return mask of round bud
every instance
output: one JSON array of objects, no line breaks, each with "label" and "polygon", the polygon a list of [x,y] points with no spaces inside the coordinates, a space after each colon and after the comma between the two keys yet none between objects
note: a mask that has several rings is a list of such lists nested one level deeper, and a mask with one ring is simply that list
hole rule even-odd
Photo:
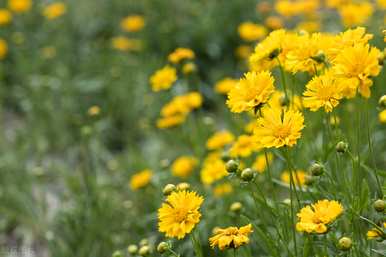
[{"label": "round bud", "polygon": [[122,255],[121,251],[118,250],[116,251],[112,254],[112,257],[123,257],[123,253]]},{"label": "round bud", "polygon": [[380,97],[379,102],[378,102],[380,107],[385,108],[386,108],[386,95],[382,95],[384,96]]},{"label": "round bud", "polygon": [[290,204],[291,206],[291,199],[287,198],[283,200],[283,203],[289,206]]},{"label": "round bud", "polygon": [[148,239],[144,238],[145,239],[141,239],[139,243],[140,246],[145,246],[149,244],[149,243]]},{"label": "round bud", "polygon": [[188,190],[190,188],[190,184],[185,182],[184,182],[177,184],[177,188],[176,186],[177,190],[181,191],[186,190]]},{"label": "round bud", "polygon": [[139,252],[138,252],[140,256],[145,256],[149,254],[150,253],[150,249],[148,245],[146,245],[142,246],[139,250]]},{"label": "round bud", "polygon": [[253,179],[254,175],[254,171],[252,169],[248,168],[244,169],[241,173],[241,179],[244,181],[251,181]]},{"label": "round bud", "polygon": [[340,249],[345,251],[349,250],[352,246],[352,240],[350,238],[346,237],[342,237],[339,241],[339,243],[338,244]]},{"label": "round bud", "polygon": [[160,242],[157,247],[157,251],[161,254],[162,254],[168,250],[170,246],[169,245],[168,243],[164,242]]},{"label": "round bud", "polygon": [[176,190],[176,186],[173,184],[167,184],[163,189],[163,195],[166,196],[170,194],[174,191]]},{"label": "round bud", "polygon": [[221,157],[222,161],[227,162],[230,160],[231,160],[231,158],[228,151],[226,151],[222,153]]},{"label": "round bud", "polygon": [[380,199],[379,199],[375,201],[373,205],[374,209],[378,212],[384,212],[386,205],[384,200]]},{"label": "round bud", "polygon": [[336,146],[336,151],[339,153],[345,153],[348,149],[348,144],[346,142],[342,141],[341,141],[337,143]]},{"label": "round bud", "polygon": [[133,255],[137,253],[138,249],[137,245],[131,244],[133,245],[129,245],[127,249],[128,253]]},{"label": "round bud", "polygon": [[308,186],[313,184],[315,181],[315,177],[307,175],[305,177],[305,185],[309,185]]},{"label": "round bud", "polygon": [[324,172],[324,166],[318,163],[313,163],[310,167],[309,169],[310,173],[314,176],[319,176],[323,174]]},{"label": "round bud", "polygon": [[236,173],[239,167],[239,163],[236,161],[232,159],[230,160],[226,163],[226,170],[230,173]]},{"label": "round bud", "polygon": [[243,206],[242,207],[242,203],[238,202],[233,202],[235,203],[232,203],[230,207],[230,211],[235,212],[240,212]]},{"label": "round bud", "polygon": [[182,70],[183,74],[188,75],[196,71],[197,69],[197,68],[195,64],[191,62],[184,64],[182,68]]}]

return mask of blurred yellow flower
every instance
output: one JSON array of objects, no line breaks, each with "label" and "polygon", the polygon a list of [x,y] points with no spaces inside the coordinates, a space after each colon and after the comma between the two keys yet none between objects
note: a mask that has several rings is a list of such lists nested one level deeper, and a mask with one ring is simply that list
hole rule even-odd
[{"label": "blurred yellow flower", "polygon": [[[386,236],[384,232],[375,228],[374,229],[368,230],[367,233],[367,238],[370,239],[377,239],[383,237],[381,236]],[[383,222],[383,228],[386,229],[386,222]]]},{"label": "blurred yellow flower", "polygon": [[112,47],[115,49],[122,51],[131,51],[129,50],[135,51],[140,50],[142,46],[141,43],[141,41],[137,39],[130,39],[124,36],[118,36],[113,38],[112,39]]},{"label": "blurred yellow flower", "polygon": [[275,4],[275,10],[281,15],[285,17],[290,17],[300,15],[310,15],[315,14],[320,5],[320,1],[318,0],[294,0],[296,1],[290,0],[277,0]]},{"label": "blurred yellow flower", "polygon": [[[293,181],[296,186],[301,186],[305,185],[306,179],[306,172],[305,172],[302,170],[295,170],[297,171],[293,171],[292,174]],[[283,171],[283,172],[280,177],[283,182],[289,185],[291,182],[291,175],[290,177],[291,172],[287,171]]]},{"label": "blurred yellow flower", "polygon": [[352,0],[326,0],[326,6],[330,8],[337,8],[343,5],[345,5],[352,2]]},{"label": "blurred yellow flower", "polygon": [[150,77],[150,81],[152,88],[152,90],[156,92],[169,89],[177,79],[177,74],[176,69],[168,65],[158,70]]},{"label": "blurred yellow flower", "polygon": [[237,58],[241,59],[245,59],[249,58],[249,57],[252,53],[253,52],[253,48],[251,46],[247,45],[239,45],[235,50],[235,54]]},{"label": "blurred yellow flower", "polygon": [[243,22],[245,23],[241,23],[238,28],[238,31],[240,38],[244,40],[249,42],[254,41],[256,41],[262,38],[267,35],[267,30],[264,26],[250,22]]},{"label": "blurred yellow flower", "polygon": [[246,157],[251,156],[252,152],[260,150],[259,146],[256,143],[256,141],[253,136],[245,135],[240,135],[229,150],[230,156],[235,157]]},{"label": "blurred yellow flower", "polygon": [[96,116],[100,114],[101,110],[99,106],[95,105],[92,106],[88,109],[87,114],[90,116]]},{"label": "blurred yellow flower", "polygon": [[226,170],[224,161],[222,161],[219,155],[220,154],[215,153],[213,154],[209,154],[205,160],[204,161],[201,171],[200,175],[202,183],[206,185],[209,185],[222,178],[228,175],[228,173]]},{"label": "blurred yellow flower", "polygon": [[186,75],[188,75],[196,71],[197,70],[197,66],[192,62],[187,62],[189,63],[185,63],[182,67],[182,73]]},{"label": "blurred yellow flower", "polygon": [[161,129],[163,129],[177,126],[183,123],[186,119],[186,115],[184,115],[178,114],[178,115],[163,117],[157,120],[157,122],[156,126]]},{"label": "blurred yellow flower", "polygon": [[8,0],[8,8],[12,11],[16,13],[22,13],[26,12],[30,10],[32,5],[32,0]]},{"label": "blurred yellow flower", "polygon": [[351,3],[339,7],[339,13],[342,19],[342,21],[345,27],[349,27],[358,25],[362,25],[367,22],[368,18],[373,14],[373,7],[371,3],[366,1],[362,1],[364,2],[355,3]]},{"label": "blurred yellow flower", "polygon": [[58,18],[66,13],[67,9],[66,5],[62,2],[54,2],[56,3],[52,3],[44,7],[43,11],[43,15],[49,20],[52,20]]},{"label": "blurred yellow flower", "polygon": [[197,165],[198,164],[198,160],[196,158],[189,156],[182,156],[178,158],[172,163],[171,170],[173,175],[179,177],[184,178],[188,177]]},{"label": "blurred yellow flower", "polygon": [[321,26],[321,25],[320,21],[312,20],[308,20],[310,21],[304,21],[297,24],[296,28],[298,31],[302,31],[302,30],[312,33],[310,32],[315,32],[320,30]]},{"label": "blurred yellow flower", "polygon": [[195,58],[195,54],[191,49],[187,48],[178,48],[173,51],[173,52],[169,54],[168,58],[169,62],[174,63],[172,64],[177,64],[184,60],[190,60]]},{"label": "blurred yellow flower", "polygon": [[278,148],[283,146],[287,146],[291,147],[296,144],[297,140],[301,137],[301,131],[304,127],[304,117],[301,112],[289,109],[290,110],[285,110],[282,108],[276,108],[268,107],[263,109],[262,117],[259,117],[254,131],[254,135],[256,139],[258,144],[266,148],[274,147]]},{"label": "blurred yellow flower", "polygon": [[276,16],[270,16],[265,19],[265,25],[270,29],[275,30],[280,29],[284,27],[283,21],[280,17]]},{"label": "blurred yellow flower", "polygon": [[133,175],[130,180],[130,188],[134,191],[135,191],[148,185],[153,175],[153,172],[149,169],[145,169]]},{"label": "blurred yellow flower", "polygon": [[380,7],[382,9],[386,9],[386,0],[377,0],[377,4],[379,8]]},{"label": "blurred yellow flower", "polygon": [[123,30],[129,32],[137,32],[141,30],[142,30],[145,25],[145,21],[142,15],[131,15],[126,17],[121,21],[120,25]]},{"label": "blurred yellow flower", "polygon": [[274,79],[272,75],[269,71],[256,72],[252,71],[245,74],[236,85],[228,94],[228,99],[226,103],[232,112],[238,113],[253,110],[259,108],[265,103],[267,102],[270,96],[275,90],[274,85]]},{"label": "blurred yellow flower", "polygon": [[[253,169],[260,173],[263,173],[266,169],[268,164],[271,164],[274,158],[273,154],[268,152],[266,157],[265,154],[259,154],[256,158],[252,166]],[[267,162],[268,159],[268,163]]]},{"label": "blurred yellow flower", "polygon": [[199,209],[202,204],[204,200],[203,197],[199,196],[196,192],[184,191],[175,191],[170,194],[162,205],[158,210],[158,223],[159,231],[165,233],[166,237],[170,237],[180,239],[184,238],[186,234],[190,233],[193,229],[197,223],[199,223],[201,215]]},{"label": "blurred yellow flower", "polygon": [[221,184],[219,184],[215,186],[213,190],[214,196],[219,197],[223,196],[232,192],[233,192],[233,188],[231,184],[227,182]]},{"label": "blurred yellow flower", "polygon": [[386,123],[386,110],[384,110],[380,112],[378,116],[380,122],[382,123]]},{"label": "blurred yellow flower", "polygon": [[297,215],[299,220],[296,226],[297,231],[302,232],[312,233],[316,233],[321,234],[327,232],[327,225],[333,222],[338,216],[342,214],[343,210],[343,206],[339,202],[332,200],[333,201],[325,200],[320,200],[315,204],[309,205],[301,209]]},{"label": "blurred yellow flower", "polygon": [[0,60],[4,59],[6,56],[8,52],[8,47],[7,42],[3,39],[0,38]]},{"label": "blurred yellow flower", "polygon": [[220,250],[224,250],[229,248],[233,248],[235,249],[243,245],[248,244],[250,240],[248,236],[253,232],[251,223],[247,225],[239,228],[235,227],[221,228],[216,229],[213,236],[209,239],[210,245],[213,248],[217,246]]},{"label": "blurred yellow flower", "polygon": [[232,78],[227,77],[217,82],[214,87],[216,92],[220,94],[226,94],[233,88],[234,88],[238,81],[236,79],[232,79]]},{"label": "blurred yellow flower", "polygon": [[9,24],[12,20],[12,13],[8,10],[4,8],[3,8],[1,9],[0,10],[0,26],[3,26]]},{"label": "blurred yellow flower", "polygon": [[230,132],[225,130],[223,131],[219,131],[215,133],[208,139],[206,143],[206,147],[210,150],[213,150],[220,149],[229,144],[233,142],[235,139],[234,135]]}]

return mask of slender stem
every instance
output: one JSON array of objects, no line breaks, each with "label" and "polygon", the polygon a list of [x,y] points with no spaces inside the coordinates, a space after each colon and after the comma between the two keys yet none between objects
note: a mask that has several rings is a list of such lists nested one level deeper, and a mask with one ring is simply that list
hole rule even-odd
[{"label": "slender stem", "polygon": [[194,249],[195,252],[197,257],[203,257],[203,253],[202,251],[201,244],[198,237],[195,236],[195,232],[192,232],[191,236],[192,242]]},{"label": "slender stem", "polygon": [[289,97],[288,99],[287,87],[287,83],[286,82],[284,70],[282,65],[278,57],[276,57],[277,60],[279,64],[279,67],[281,79],[283,86],[283,90],[285,94],[285,97],[288,101]]}]

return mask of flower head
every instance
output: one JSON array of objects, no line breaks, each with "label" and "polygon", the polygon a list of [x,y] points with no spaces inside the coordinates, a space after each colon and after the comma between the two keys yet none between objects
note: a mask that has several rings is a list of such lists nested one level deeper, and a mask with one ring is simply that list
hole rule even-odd
[{"label": "flower head", "polygon": [[361,25],[365,23],[372,14],[374,10],[372,4],[366,1],[362,1],[364,2],[356,3],[351,3],[344,5],[342,5],[339,9],[339,13],[342,19],[344,26],[349,27],[357,25]]},{"label": "flower head", "polygon": [[190,233],[198,222],[200,221],[201,214],[199,209],[204,200],[203,197],[199,196],[196,192],[184,191],[175,191],[170,194],[162,205],[158,212],[158,221],[159,231],[165,233],[167,237],[174,237],[180,239],[184,238],[186,234]]},{"label": "flower head", "polygon": [[12,11],[16,13],[22,13],[26,12],[30,10],[32,5],[32,0],[8,0],[8,8]]},{"label": "flower head", "polygon": [[113,48],[122,51],[137,51],[141,49],[141,41],[137,39],[131,39],[124,36],[119,36],[112,38],[112,42],[111,40],[112,46]]},{"label": "flower head", "polygon": [[248,236],[253,232],[251,223],[247,225],[239,228],[235,227],[230,227],[222,229],[220,228],[216,229],[213,236],[209,239],[210,245],[213,249],[216,245],[220,250],[224,250],[228,248],[237,248],[243,245],[248,244],[250,240]]},{"label": "flower head", "polygon": [[181,62],[182,60],[193,59],[195,58],[195,54],[191,49],[187,48],[178,48],[173,51],[173,52],[169,54],[168,59],[171,63],[176,64]]},{"label": "flower head", "polygon": [[166,66],[161,69],[156,71],[150,78],[150,82],[152,87],[152,90],[156,92],[163,90],[169,89],[172,85],[177,79],[177,76],[176,69],[170,66]]},{"label": "flower head", "polygon": [[153,173],[151,170],[147,169],[145,169],[133,175],[130,180],[130,188],[134,191],[144,187],[149,184],[150,181],[153,175]]},{"label": "flower head", "polygon": [[245,74],[245,77],[240,80],[238,84],[228,93],[228,99],[226,103],[232,112],[238,113],[252,110],[259,107],[263,104],[267,102],[270,96],[274,91],[274,79],[270,72],[267,71],[257,72],[252,71]]},{"label": "flower head", "polygon": [[52,20],[57,18],[61,16],[66,13],[66,5],[62,2],[56,2],[46,6],[43,11],[43,15],[49,20]]},{"label": "flower head", "polygon": [[206,143],[206,147],[210,150],[214,150],[223,148],[225,146],[233,142],[235,139],[234,135],[230,132],[226,130],[222,130],[224,131],[219,131],[215,133],[208,139]]},{"label": "flower head", "polygon": [[343,206],[339,202],[332,200],[333,201],[325,200],[319,200],[317,203],[303,207],[297,215],[299,220],[296,225],[296,229],[300,232],[315,233],[321,234],[327,232],[327,225],[333,222],[343,211]]},{"label": "flower head", "polygon": [[219,81],[215,84],[215,91],[220,94],[228,94],[230,90],[236,86],[237,82],[237,80],[230,78],[227,77]]},{"label": "flower head", "polygon": [[200,175],[202,183],[206,185],[209,185],[215,182],[228,175],[224,161],[221,159],[218,153],[212,153],[208,155],[204,161],[201,171]]},{"label": "flower head", "polygon": [[0,11],[0,26],[6,25],[10,23],[12,20],[12,13],[8,10],[4,8],[1,8]]},{"label": "flower head", "polygon": [[251,155],[253,151],[258,151],[260,148],[256,143],[253,136],[247,135],[240,135],[230,149],[229,152],[232,157],[247,157]]},{"label": "flower head", "polygon": [[189,156],[182,156],[178,158],[172,163],[171,170],[173,175],[176,176],[183,178],[184,178],[188,177],[196,166],[198,162],[196,158]]},{"label": "flower head", "polygon": [[[306,172],[305,172],[302,170],[292,171],[292,177],[293,181],[296,186],[301,186],[305,185],[306,179]],[[287,171],[284,171],[281,175],[281,177],[280,177],[283,182],[289,185],[291,182],[291,172]]]},{"label": "flower head", "polygon": [[267,30],[264,26],[252,23],[253,22],[243,22],[245,23],[241,23],[238,28],[238,31],[240,38],[246,41],[254,41],[258,40],[262,38],[267,34]]},{"label": "flower head", "polygon": [[129,16],[128,16],[123,19],[122,20],[120,24],[122,29],[125,31],[130,32],[137,32],[141,30],[142,30],[145,25],[145,21],[142,15],[131,15]]}]

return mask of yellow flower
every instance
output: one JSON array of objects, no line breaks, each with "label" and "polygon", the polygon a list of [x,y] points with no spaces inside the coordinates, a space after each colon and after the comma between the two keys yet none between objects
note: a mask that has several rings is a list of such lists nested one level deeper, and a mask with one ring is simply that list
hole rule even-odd
[{"label": "yellow flower", "polygon": [[55,2],[57,3],[53,3],[46,6],[43,11],[43,15],[49,20],[52,20],[57,18],[61,16],[66,13],[66,5],[62,2]]},{"label": "yellow flower", "polygon": [[153,173],[151,170],[147,169],[145,169],[133,175],[130,180],[130,188],[134,191],[135,191],[148,185],[153,175]]},{"label": "yellow flower", "polygon": [[167,128],[174,127],[183,123],[186,119],[186,115],[185,114],[183,115],[178,115],[163,117],[157,120],[157,124],[156,124],[158,128],[163,129]]},{"label": "yellow flower", "polygon": [[270,96],[275,90],[274,85],[274,79],[271,73],[267,71],[257,72],[253,71],[245,74],[244,76],[228,94],[228,99],[226,103],[232,112],[238,113],[255,109],[261,107],[261,105],[267,102]]},{"label": "yellow flower", "polygon": [[377,0],[377,5],[382,9],[386,9],[386,0]]},{"label": "yellow flower", "polygon": [[189,156],[182,156],[178,158],[172,163],[171,170],[173,175],[176,176],[183,178],[185,178],[189,176],[196,166],[198,162],[196,158]]},{"label": "yellow flower", "polygon": [[228,94],[229,91],[236,86],[237,82],[237,80],[227,77],[219,81],[215,84],[215,90],[217,93],[224,94]]},{"label": "yellow flower", "polygon": [[233,192],[233,188],[231,184],[227,182],[220,184],[214,187],[213,192],[216,197],[220,197],[222,196],[230,193]]},{"label": "yellow flower", "polygon": [[8,50],[8,46],[6,41],[0,38],[0,60],[4,59],[6,57]]},{"label": "yellow flower", "polygon": [[3,8],[1,9],[0,10],[0,24],[1,26],[9,24],[12,20],[12,13],[8,10]]},{"label": "yellow flower", "polygon": [[[301,186],[305,185],[306,179],[306,172],[305,172],[302,170],[296,170],[298,171],[293,171],[292,174],[293,181],[296,186]],[[281,181],[289,185],[291,182],[291,175],[290,177],[291,172],[287,171],[284,171],[281,175]]]},{"label": "yellow flower", "polygon": [[327,232],[327,225],[333,222],[338,216],[342,214],[343,210],[343,206],[339,202],[332,200],[333,201],[325,200],[320,200],[315,204],[309,205],[301,209],[297,216],[299,220],[296,226],[297,231],[302,232],[313,233],[317,233],[319,234]]},{"label": "yellow flower", "polygon": [[315,32],[320,30],[321,26],[321,25],[320,21],[314,20],[310,20],[312,21],[304,21],[297,24],[296,29],[300,31],[305,30],[303,31],[311,32]]},{"label": "yellow flower", "polygon": [[188,75],[196,71],[197,70],[197,66],[192,62],[187,62],[189,63],[185,63],[182,67],[182,72],[184,75]]},{"label": "yellow flower", "polygon": [[242,59],[242,60],[245,59],[249,58],[249,57],[252,53],[253,52],[253,48],[251,46],[247,45],[239,45],[235,50],[235,54],[237,58]]},{"label": "yellow flower", "polygon": [[216,245],[220,250],[224,250],[230,248],[237,248],[243,245],[248,244],[250,240],[248,236],[253,232],[251,223],[247,225],[239,228],[235,227],[230,227],[222,229],[220,228],[216,229],[213,236],[209,239],[210,245],[213,249]]},{"label": "yellow flower", "polygon": [[228,131],[224,130],[225,131],[219,131],[214,134],[208,139],[206,143],[206,147],[210,150],[214,150],[223,148],[225,146],[233,142],[235,139],[234,135]]},{"label": "yellow flower", "polygon": [[381,67],[378,62],[378,57],[380,52],[377,48],[362,44],[356,44],[356,45],[343,49],[337,56],[334,61],[333,72],[338,76],[347,79],[347,84],[352,84],[351,90],[343,96],[347,97],[351,97],[355,96],[357,88],[362,96],[366,98],[370,97],[370,88],[373,83],[370,78],[378,75],[381,69]]},{"label": "yellow flower", "polygon": [[342,94],[342,90],[344,86],[344,81],[341,79],[335,77],[331,74],[324,74],[326,75],[317,76],[312,79],[306,86],[307,90],[303,93],[304,97],[303,103],[304,107],[308,108],[312,111],[316,111],[320,108],[324,107],[325,112],[330,112],[339,104],[339,100],[343,97]]},{"label": "yellow flower", "polygon": [[386,110],[384,110],[380,112],[378,116],[379,117],[379,121],[382,123],[386,123]]},{"label": "yellow flower", "polygon": [[256,142],[253,136],[246,135],[242,135],[237,138],[237,139],[235,143],[231,147],[229,152],[232,157],[246,157],[251,156],[252,152],[257,151],[260,149],[256,143]]},{"label": "yellow flower", "polygon": [[[377,230],[379,229],[373,228],[375,229],[368,230],[367,233],[367,238],[370,239],[377,239],[383,236],[386,236],[383,231]],[[386,230],[386,222],[383,222],[383,228],[385,228]]]},{"label": "yellow flower", "polygon": [[278,0],[280,1],[276,1],[275,8],[276,11],[280,14],[285,17],[290,17],[299,15],[304,14],[312,15],[312,14],[316,13],[319,6],[320,5],[319,0],[298,0],[294,1],[290,0]]},{"label": "yellow flower", "polygon": [[8,0],[8,8],[12,11],[16,13],[23,13],[29,11],[32,5],[32,0]]},{"label": "yellow flower", "polygon": [[201,215],[199,209],[204,200],[204,199],[195,192],[185,191],[175,191],[170,194],[162,205],[158,210],[158,223],[159,231],[165,233],[167,237],[174,237],[180,239],[184,238],[186,234],[190,233],[193,229],[197,223],[199,223]]},{"label": "yellow flower", "polygon": [[292,109],[286,110],[280,108],[276,108],[268,107],[263,110],[262,117],[258,118],[256,128],[255,126],[254,135],[258,144],[266,148],[274,147],[278,148],[283,146],[287,146],[291,147],[296,144],[297,139],[301,138],[301,131],[304,127],[304,118],[301,112]]},{"label": "yellow flower", "polygon": [[[271,164],[274,158],[273,154],[268,152],[266,157],[265,154],[261,154],[257,156],[252,166],[253,169],[260,173],[263,173],[265,170],[268,164]],[[268,163],[267,162],[268,159]]]},{"label": "yellow flower", "polygon": [[170,66],[166,66],[161,69],[156,71],[150,78],[150,82],[152,87],[152,90],[156,92],[169,89],[172,85],[177,79],[177,76],[176,69]]},{"label": "yellow flower", "polygon": [[265,21],[265,25],[269,28],[273,30],[275,30],[283,28],[283,21],[280,17],[276,16],[268,16]]},{"label": "yellow flower", "polygon": [[101,110],[99,106],[95,105],[93,106],[91,106],[88,110],[87,112],[89,116],[96,116],[100,114]]},{"label": "yellow flower", "polygon": [[182,60],[193,59],[195,58],[195,54],[191,49],[187,48],[178,48],[173,51],[173,52],[169,54],[168,59],[170,63],[176,64],[180,63]]},{"label": "yellow flower", "polygon": [[145,21],[142,15],[131,15],[126,17],[121,21],[120,25],[123,30],[129,32],[137,32],[141,30],[142,30],[145,25]]},{"label": "yellow flower", "polygon": [[353,0],[326,0],[326,6],[330,8],[337,8],[343,5],[350,3]]},{"label": "yellow flower", "polygon": [[221,160],[219,154],[216,153],[208,155],[203,164],[200,175],[202,183],[206,185],[209,185],[215,182],[228,175],[228,173],[226,170],[224,161]]},{"label": "yellow flower", "polygon": [[372,4],[368,2],[364,1],[365,2],[357,3],[350,3],[346,5],[341,6],[339,9],[339,13],[342,19],[343,23],[345,27],[349,27],[364,24],[372,14],[374,10]]},{"label": "yellow flower", "polygon": [[122,51],[127,51],[131,50],[136,51],[141,49],[141,41],[137,39],[130,39],[124,36],[118,36],[113,38],[112,39],[112,47],[115,49]]},{"label": "yellow flower", "polygon": [[267,30],[264,26],[252,23],[253,22],[243,22],[245,23],[241,23],[238,28],[238,31],[240,38],[246,41],[254,41],[258,40],[262,38],[267,35]]}]

